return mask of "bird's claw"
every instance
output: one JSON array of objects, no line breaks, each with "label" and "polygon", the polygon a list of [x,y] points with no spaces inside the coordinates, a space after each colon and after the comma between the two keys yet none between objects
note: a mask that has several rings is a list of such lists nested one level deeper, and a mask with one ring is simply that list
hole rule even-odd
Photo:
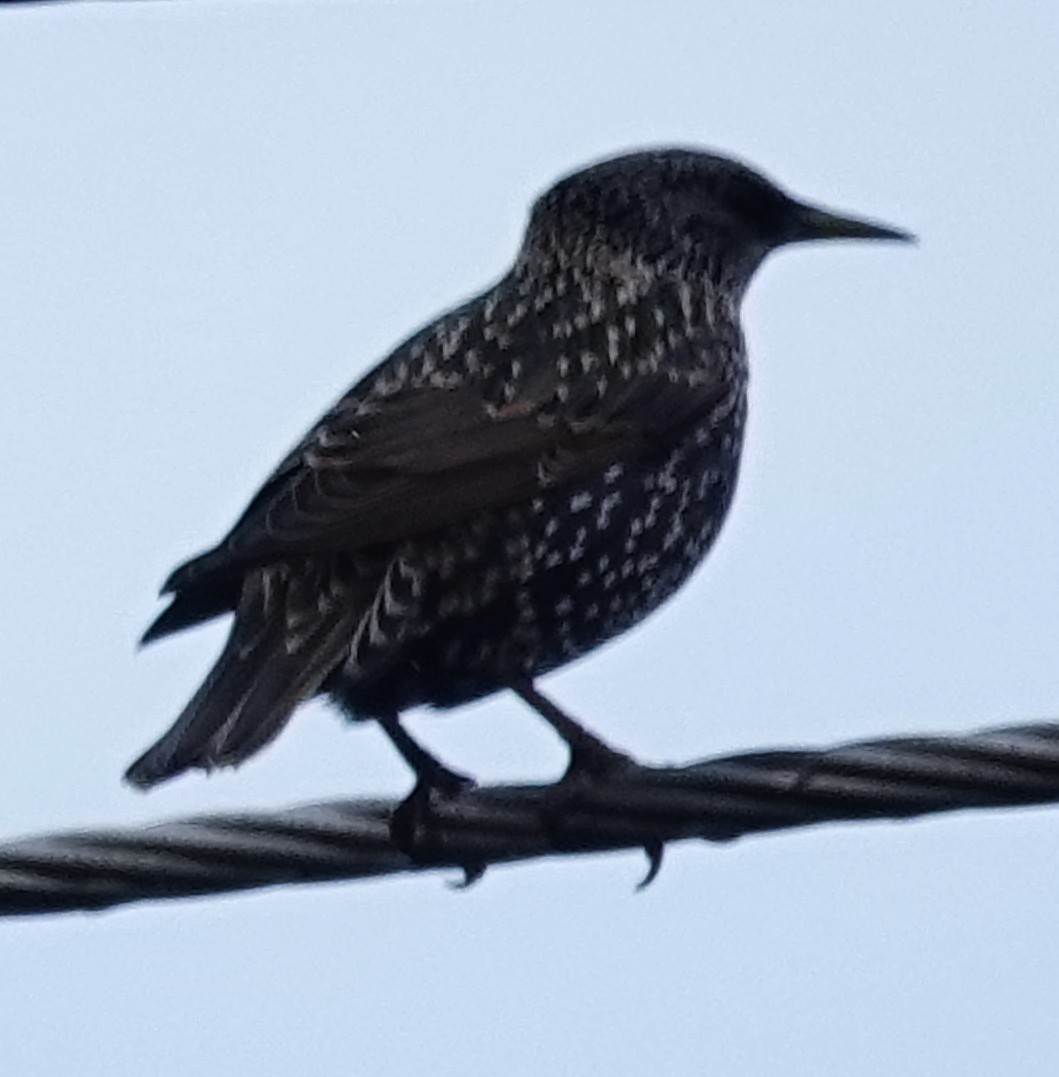
[{"label": "bird's claw", "polygon": [[486,872],[487,865],[483,863],[468,864],[460,865],[460,869],[465,874],[461,880],[447,882],[447,886],[452,890],[461,891],[467,890],[480,880]]},{"label": "bird's claw", "polygon": [[641,892],[651,885],[657,877],[663,864],[665,846],[663,842],[657,840],[645,844],[643,848],[648,860],[648,869],[642,880],[636,885],[636,892]]}]

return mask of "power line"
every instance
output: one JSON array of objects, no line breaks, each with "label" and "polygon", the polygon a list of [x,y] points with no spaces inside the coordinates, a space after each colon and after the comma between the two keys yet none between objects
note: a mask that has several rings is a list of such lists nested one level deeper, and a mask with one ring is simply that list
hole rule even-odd
[{"label": "power line", "polygon": [[1059,723],[1043,723],[987,730],[963,736],[908,736],[849,743],[826,749],[759,751],[710,759],[675,767],[647,767],[632,763],[599,779],[579,779],[557,785],[513,785],[473,788],[423,807],[397,812],[398,801],[377,799],[336,800],[267,813],[200,816],[138,828],[53,833],[0,844],[0,916],[101,909],[132,902],[224,893],[270,886],[358,879],[439,868],[460,868],[470,882],[492,865],[551,856],[634,848],[647,849],[655,872],[665,843],[693,838],[719,843],[747,835],[831,822],[906,818],[961,809],[1038,805],[1059,801]]}]

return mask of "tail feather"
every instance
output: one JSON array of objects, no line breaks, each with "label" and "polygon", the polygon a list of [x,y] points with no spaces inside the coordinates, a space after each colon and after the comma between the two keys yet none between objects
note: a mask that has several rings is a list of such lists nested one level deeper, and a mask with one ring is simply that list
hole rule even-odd
[{"label": "tail feather", "polygon": [[348,650],[353,633],[351,614],[335,609],[320,611],[314,623],[292,640],[283,612],[270,607],[267,589],[241,601],[231,635],[209,675],[169,730],[129,766],[124,778],[139,788],[148,788],[192,768],[208,770],[237,764],[274,738],[288,721],[296,705],[315,693]]},{"label": "tail feather", "polygon": [[215,765],[235,766],[254,754],[278,735],[299,703],[314,695],[348,650],[352,627],[350,618],[340,618],[326,624],[295,651],[274,656],[262,669],[237,710],[210,739],[207,750]]},{"label": "tail feather", "polygon": [[238,710],[253,685],[257,662],[252,665],[245,658],[241,659],[238,648],[230,640],[209,675],[168,731],[131,764],[124,775],[130,784],[146,789],[193,767],[208,769],[214,764],[206,749],[211,740],[232,714]]}]

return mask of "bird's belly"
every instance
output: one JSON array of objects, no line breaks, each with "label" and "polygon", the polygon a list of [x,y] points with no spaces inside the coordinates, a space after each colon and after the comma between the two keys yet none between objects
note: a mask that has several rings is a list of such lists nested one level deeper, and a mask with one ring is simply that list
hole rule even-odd
[{"label": "bird's belly", "polygon": [[630,628],[665,601],[691,574],[715,540],[732,501],[738,472],[739,430],[722,439],[716,428],[697,432],[653,461],[618,464],[588,482],[546,493],[532,504],[507,513],[488,542],[465,544],[460,566],[444,580],[438,575],[428,590],[422,612],[424,631],[403,650],[403,658],[371,685],[361,684],[348,696],[355,710],[365,713],[423,703],[448,707],[497,691],[516,676],[534,676],[559,667]]}]

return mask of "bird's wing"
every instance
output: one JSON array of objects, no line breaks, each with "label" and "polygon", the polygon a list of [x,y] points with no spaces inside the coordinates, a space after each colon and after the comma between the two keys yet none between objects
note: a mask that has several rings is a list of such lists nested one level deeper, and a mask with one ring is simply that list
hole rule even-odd
[{"label": "bird's wing", "polygon": [[454,387],[423,385],[364,401],[349,397],[329,412],[262,489],[221,545],[175,570],[164,589],[173,592],[245,566],[340,549],[351,551],[412,538],[484,510],[501,509],[663,445],[667,434],[732,403],[732,391],[720,368],[702,362],[695,340],[685,340],[680,351],[695,349],[696,362],[685,354],[666,357],[649,370],[611,364],[558,384],[544,372],[528,376],[504,404],[491,404],[481,382],[466,381]]}]

